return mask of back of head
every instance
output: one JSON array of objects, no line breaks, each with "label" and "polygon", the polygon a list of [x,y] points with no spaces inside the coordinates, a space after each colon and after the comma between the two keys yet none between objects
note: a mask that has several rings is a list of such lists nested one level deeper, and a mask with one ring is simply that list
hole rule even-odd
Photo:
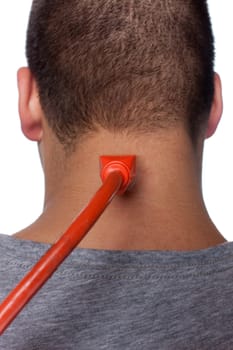
[{"label": "back of head", "polygon": [[162,128],[169,128],[179,124],[184,125],[194,141],[207,120],[213,98],[214,82],[213,64],[214,56],[213,38],[206,0],[77,0],[34,0],[28,29],[27,52],[29,66],[37,82],[42,107],[50,125],[60,141],[66,146],[76,142],[79,136],[89,131],[96,130],[100,126],[110,131],[153,132]]}]

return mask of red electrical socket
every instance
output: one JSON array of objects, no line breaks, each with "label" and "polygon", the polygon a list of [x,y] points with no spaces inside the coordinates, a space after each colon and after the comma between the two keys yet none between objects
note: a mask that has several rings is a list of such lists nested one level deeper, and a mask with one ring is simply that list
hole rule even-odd
[{"label": "red electrical socket", "polygon": [[133,183],[135,178],[136,172],[136,156],[101,156],[100,159],[100,168],[102,181],[104,182],[108,176],[110,172],[115,171],[120,171],[122,175],[123,179],[122,185],[118,193],[120,195],[124,194],[127,190]]}]

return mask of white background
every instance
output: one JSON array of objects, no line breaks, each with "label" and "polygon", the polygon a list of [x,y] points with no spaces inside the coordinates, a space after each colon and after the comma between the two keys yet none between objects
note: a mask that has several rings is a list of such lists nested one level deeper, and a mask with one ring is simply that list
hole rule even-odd
[{"label": "white background", "polygon": [[[0,68],[0,157],[1,161],[0,184],[0,232],[10,234],[15,232],[30,224],[40,215],[43,205],[43,176],[37,151],[37,145],[25,139],[21,133],[17,109],[17,99],[16,72],[19,67],[26,64],[24,52],[25,35],[31,0],[0,1],[0,41],[1,45]],[[233,70],[233,45],[231,36],[233,29],[232,15],[233,5],[231,0],[209,0],[210,9],[216,41],[216,70],[221,74],[223,85],[223,93],[225,105],[223,118],[216,135],[206,142],[204,162],[203,181],[204,194],[208,210],[216,225],[228,241],[233,239],[233,223],[232,216],[233,186],[232,182],[233,176],[232,156],[233,144],[232,132],[233,128],[232,86]]]}]

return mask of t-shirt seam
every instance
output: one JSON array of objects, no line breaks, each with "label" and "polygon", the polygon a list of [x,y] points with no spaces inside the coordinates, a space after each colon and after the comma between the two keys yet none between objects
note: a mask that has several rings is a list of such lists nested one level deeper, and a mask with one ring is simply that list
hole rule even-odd
[{"label": "t-shirt seam", "polygon": [[[123,264],[118,264],[120,263],[112,264],[107,263],[105,264],[97,264],[95,263],[83,264],[73,260],[73,264],[72,268],[76,263],[79,269],[80,268],[91,268],[91,267],[103,269],[102,268],[110,269],[113,268],[113,269],[120,268],[136,268],[136,269],[140,268],[144,269],[147,268],[154,269],[152,268],[167,269],[173,269],[174,267],[178,268],[180,267],[184,268],[195,267],[199,267],[197,266],[204,267],[218,265],[220,264],[218,263],[225,263],[229,261],[227,260],[232,260],[232,266],[233,268],[233,256],[231,255],[225,258],[219,258],[218,260],[214,259],[209,259],[204,262],[190,263],[189,262],[173,263],[169,264],[165,263],[157,264],[158,263],[150,264],[129,264],[131,263]],[[6,264],[8,265],[12,264],[12,265],[25,268],[29,268],[33,266],[36,262],[29,262],[23,263],[16,261],[7,261]],[[44,256],[42,254],[38,259],[39,259]]]},{"label": "t-shirt seam", "polygon": [[[159,271],[159,274],[155,276],[155,272],[151,272],[144,275],[140,275],[132,273],[125,274],[122,272],[116,272],[100,273],[96,272],[92,273],[87,273],[80,271],[67,271],[69,270],[61,271],[56,271],[58,278],[63,276],[70,277],[75,276],[84,279],[95,279],[118,280],[124,280],[122,279],[131,280],[143,279],[150,280],[162,280],[178,278],[185,277],[194,277],[207,276],[215,274],[224,272],[230,270],[233,266],[228,267],[216,270],[212,270],[207,272],[204,271],[196,273],[190,272],[188,271],[179,273],[169,272],[165,275]],[[30,266],[26,266],[22,264],[14,264],[19,267],[24,268],[30,268]],[[7,266],[11,263],[6,263]]]}]

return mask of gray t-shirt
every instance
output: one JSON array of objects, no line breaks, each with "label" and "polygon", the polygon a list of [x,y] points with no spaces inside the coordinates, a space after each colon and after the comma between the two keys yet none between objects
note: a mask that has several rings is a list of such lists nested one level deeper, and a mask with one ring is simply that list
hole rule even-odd
[{"label": "gray t-shirt", "polygon": [[[106,251],[83,249],[78,249],[73,252],[50,279],[30,302],[8,329],[0,338],[0,350],[7,350],[97,350],[101,349],[112,350],[184,350],[233,350],[233,241],[208,249],[190,252],[154,251]],[[2,301],[10,291],[50,246],[29,241],[20,241],[10,236],[0,235],[0,301]]]}]

